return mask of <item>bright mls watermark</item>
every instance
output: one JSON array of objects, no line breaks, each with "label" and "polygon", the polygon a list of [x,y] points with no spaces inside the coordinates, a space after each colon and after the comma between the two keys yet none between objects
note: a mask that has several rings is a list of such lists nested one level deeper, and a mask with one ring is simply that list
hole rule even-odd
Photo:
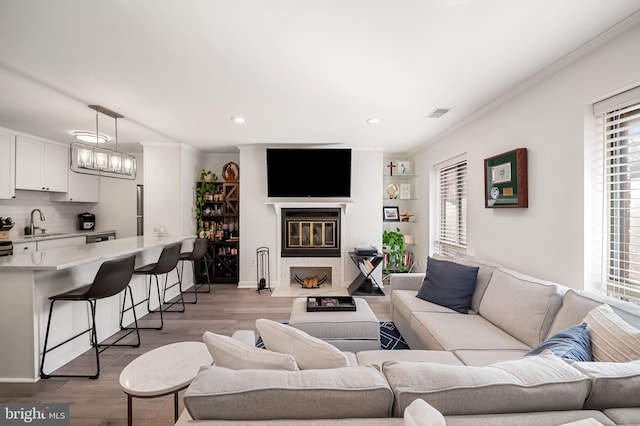
[{"label": "bright mls watermark", "polygon": [[69,404],[23,403],[9,403],[7,404],[0,404],[0,426],[17,425],[58,426],[69,426]]}]

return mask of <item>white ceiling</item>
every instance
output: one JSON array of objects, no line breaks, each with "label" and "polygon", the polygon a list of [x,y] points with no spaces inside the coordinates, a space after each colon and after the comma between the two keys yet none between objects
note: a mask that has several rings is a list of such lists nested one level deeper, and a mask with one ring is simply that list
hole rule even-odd
[{"label": "white ceiling", "polygon": [[[428,143],[542,70],[640,10],[639,0],[138,0],[0,0],[0,126],[69,143],[75,130],[95,130],[95,114],[86,105],[99,104],[125,115],[118,123],[119,143],[156,142],[183,142],[209,152],[229,152],[244,144],[342,144],[353,147],[381,148],[388,152],[406,152]],[[100,115],[101,132],[113,137],[113,119]],[[424,118],[440,106],[454,108],[440,119]],[[247,123],[240,125],[229,120],[233,116],[243,116]],[[365,120],[378,116],[383,122],[373,126]]]}]

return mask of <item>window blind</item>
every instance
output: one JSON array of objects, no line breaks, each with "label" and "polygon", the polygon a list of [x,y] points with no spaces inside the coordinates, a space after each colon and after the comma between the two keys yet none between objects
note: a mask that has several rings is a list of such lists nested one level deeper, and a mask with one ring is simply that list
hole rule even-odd
[{"label": "window blind", "polygon": [[640,302],[640,93],[632,97],[633,90],[594,105],[594,110],[602,136],[599,143],[602,154],[602,178],[600,182],[602,204],[601,237],[601,249],[599,267],[603,290],[609,295],[626,300]]},{"label": "window blind", "polygon": [[442,255],[455,257],[466,253],[467,211],[467,161],[465,159],[436,168],[437,178],[436,198],[437,220],[436,236],[434,244],[436,252]]}]

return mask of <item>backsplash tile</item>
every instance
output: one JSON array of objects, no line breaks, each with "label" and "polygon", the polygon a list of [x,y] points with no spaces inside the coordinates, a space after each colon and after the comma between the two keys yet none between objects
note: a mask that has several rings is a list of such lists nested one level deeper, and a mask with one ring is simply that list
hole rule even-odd
[{"label": "backsplash tile", "polygon": [[16,190],[16,198],[9,200],[0,200],[0,217],[12,217],[15,223],[14,227],[11,231],[10,238],[17,238],[23,236],[24,227],[29,225],[31,211],[36,208],[40,209],[45,217],[45,221],[40,223],[39,214],[34,215],[34,219],[35,225],[46,230],[47,233],[71,232],[77,231],[77,215],[84,212],[90,212],[96,203],[75,203],[53,202],[50,199],[50,194],[46,192]]}]

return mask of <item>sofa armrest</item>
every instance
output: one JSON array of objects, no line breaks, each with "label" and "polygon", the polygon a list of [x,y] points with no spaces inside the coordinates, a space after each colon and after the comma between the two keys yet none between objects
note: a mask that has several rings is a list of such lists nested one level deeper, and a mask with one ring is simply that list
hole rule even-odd
[{"label": "sofa armrest", "polygon": [[390,276],[390,284],[391,290],[413,290],[418,291],[421,286],[425,276],[425,273],[392,273]]}]

